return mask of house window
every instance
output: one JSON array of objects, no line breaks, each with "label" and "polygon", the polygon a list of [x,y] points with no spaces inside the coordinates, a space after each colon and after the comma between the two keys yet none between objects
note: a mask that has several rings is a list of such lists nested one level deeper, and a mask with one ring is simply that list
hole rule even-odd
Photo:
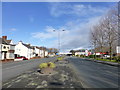
[{"label": "house window", "polygon": [[6,46],[2,47],[5,49],[6,49]]}]

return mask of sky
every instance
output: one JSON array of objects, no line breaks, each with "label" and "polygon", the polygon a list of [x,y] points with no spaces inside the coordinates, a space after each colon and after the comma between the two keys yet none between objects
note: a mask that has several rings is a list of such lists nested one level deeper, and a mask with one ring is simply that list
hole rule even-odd
[{"label": "sky", "polygon": [[[60,35],[60,46],[61,52],[64,52],[73,49],[85,48],[89,48],[91,46],[90,43],[89,36],[90,28],[94,25],[107,13],[109,9],[113,7],[117,3],[109,2],[3,2],[2,5],[2,35],[7,35],[9,40],[11,38],[16,45],[19,41],[23,41],[25,43],[30,43],[31,45],[38,46],[44,46],[49,48],[53,47],[58,48],[58,32]],[[66,31],[61,31],[64,30]]]}]

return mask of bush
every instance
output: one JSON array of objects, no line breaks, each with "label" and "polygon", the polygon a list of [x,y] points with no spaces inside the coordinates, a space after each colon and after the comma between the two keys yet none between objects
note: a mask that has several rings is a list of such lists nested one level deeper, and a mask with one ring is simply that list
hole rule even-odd
[{"label": "bush", "polygon": [[51,68],[55,68],[55,64],[51,62],[48,62],[49,67]]},{"label": "bush", "polygon": [[117,60],[115,61],[120,62],[120,56],[117,56]]},{"label": "bush", "polygon": [[79,55],[75,55],[78,57],[79,57]]},{"label": "bush", "polygon": [[51,68],[55,68],[55,64],[51,62],[47,62],[49,63],[42,63],[39,65],[40,69],[50,67]]},{"label": "bush", "polygon": [[57,60],[63,60],[63,57],[58,57]]},{"label": "bush", "polygon": [[80,55],[80,57],[85,57],[85,55]]},{"label": "bush", "polygon": [[111,60],[116,60],[118,63],[120,60],[120,56],[116,56],[111,58],[113,59]]},{"label": "bush", "polygon": [[46,63],[42,63],[39,65],[40,69],[48,67],[48,64]]},{"label": "bush", "polygon": [[94,56],[96,55],[90,55],[87,57],[92,58],[96,57]]}]

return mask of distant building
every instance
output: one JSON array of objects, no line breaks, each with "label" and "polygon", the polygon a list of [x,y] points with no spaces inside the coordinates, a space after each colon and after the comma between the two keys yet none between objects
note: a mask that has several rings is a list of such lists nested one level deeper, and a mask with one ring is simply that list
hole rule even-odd
[{"label": "distant building", "polygon": [[75,50],[75,55],[83,55],[88,56],[89,54],[88,50],[86,49],[87,50],[83,49],[79,49],[81,50]]},{"label": "distant building", "polygon": [[0,42],[1,52],[1,60],[12,60],[16,57],[14,57],[15,46],[12,41],[13,40],[7,40],[7,36],[2,36],[2,38],[0,38],[1,44]]},{"label": "distant building", "polygon": [[[120,29],[119,27],[118,34],[118,40],[116,50],[117,56],[120,56]],[[120,2],[119,1],[119,3],[120,3]]]},{"label": "distant building", "polygon": [[48,50],[44,47],[37,47],[39,46],[35,47],[38,49],[35,49],[37,54],[39,55],[37,56],[43,57],[48,56]]},{"label": "distant building", "polygon": [[117,56],[120,56],[120,46],[117,46],[116,48]]}]

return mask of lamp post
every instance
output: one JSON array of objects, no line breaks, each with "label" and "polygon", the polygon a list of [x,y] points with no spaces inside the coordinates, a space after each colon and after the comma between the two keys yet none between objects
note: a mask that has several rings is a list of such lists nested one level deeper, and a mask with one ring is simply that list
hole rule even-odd
[{"label": "lamp post", "polygon": [[60,39],[60,31],[66,31],[64,30],[53,30],[54,32],[58,32],[58,50],[60,53],[60,48],[61,44]]}]

